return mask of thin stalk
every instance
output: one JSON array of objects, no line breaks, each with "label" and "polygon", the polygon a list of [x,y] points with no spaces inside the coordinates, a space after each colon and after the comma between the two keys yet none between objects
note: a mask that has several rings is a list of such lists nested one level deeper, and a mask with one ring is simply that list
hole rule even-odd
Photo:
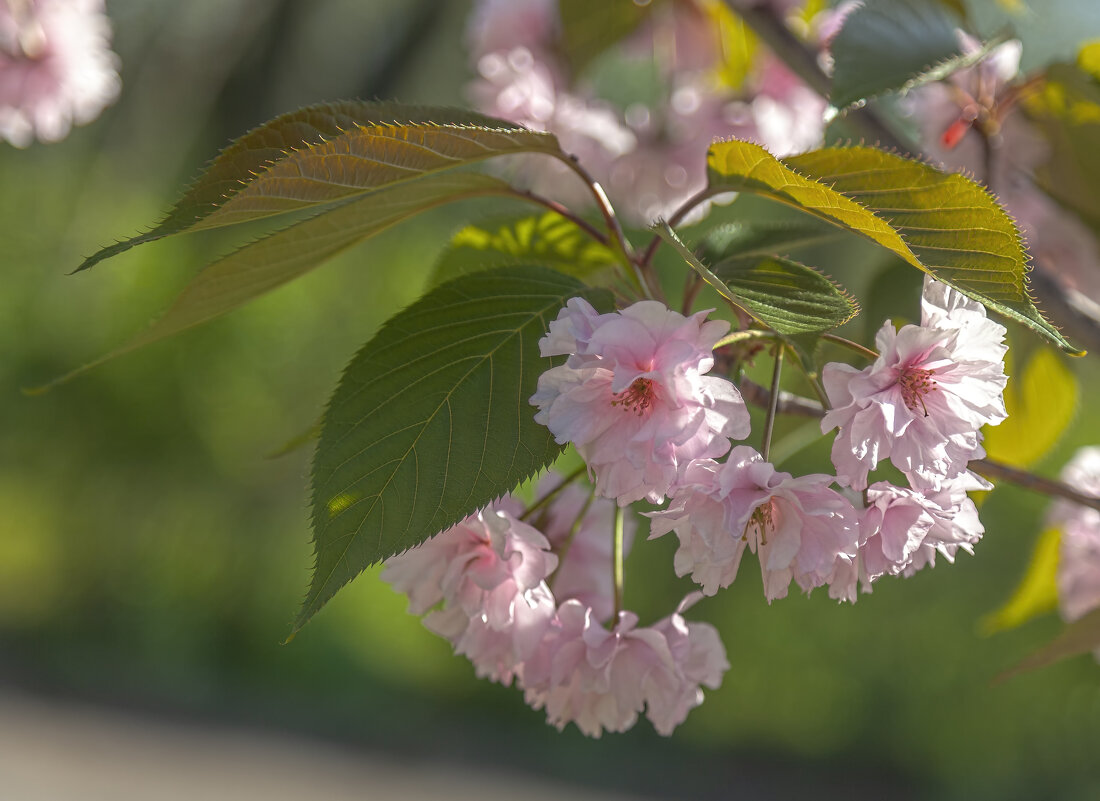
[{"label": "thin stalk", "polygon": [[696,298],[702,287],[703,282],[700,276],[696,272],[689,271],[686,276],[681,309],[683,315],[688,316]]},{"label": "thin stalk", "polygon": [[829,341],[853,351],[871,360],[875,360],[879,357],[879,353],[860,344],[834,334],[826,333],[820,335],[822,339]]},{"label": "thin stalk", "polygon": [[575,480],[586,470],[586,466],[582,464],[564,478],[560,484],[551,489],[548,493],[531,504],[520,516],[519,520],[526,521],[537,511],[554,499],[561,491]]},{"label": "thin stalk", "polygon": [[572,222],[600,244],[606,246],[610,245],[609,238],[590,223],[575,214],[558,202],[527,190],[514,189],[514,193],[518,197],[551,210]]},{"label": "thin stalk", "polygon": [[622,608],[624,577],[623,561],[624,521],[624,509],[616,504],[615,508],[612,571],[614,594],[614,602],[613,615],[611,621],[612,629],[616,625]]},{"label": "thin stalk", "polygon": [[571,527],[565,539],[557,551],[558,564],[551,576],[547,580],[548,586],[553,591],[558,576],[583,521],[595,498],[595,490],[593,487]]},{"label": "thin stalk", "polygon": [[777,345],[770,394],[770,400],[763,433],[762,455],[765,462],[769,461],[774,423],[778,408],[780,379],[785,348],[781,345]]}]

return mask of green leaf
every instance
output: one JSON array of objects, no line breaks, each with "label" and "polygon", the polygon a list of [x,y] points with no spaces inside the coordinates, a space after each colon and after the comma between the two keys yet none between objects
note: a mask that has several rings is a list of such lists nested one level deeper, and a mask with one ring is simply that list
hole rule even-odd
[{"label": "green leaf", "polygon": [[758,145],[736,141],[713,143],[707,157],[711,192],[743,191],[758,194],[802,210],[835,225],[858,234],[890,250],[911,265],[933,276],[986,306],[1041,333],[1067,351],[1079,354],[1037,310],[1028,292],[1026,256],[1016,226],[984,188],[961,175],[943,173],[925,164],[867,147],[826,148],[779,161]]},{"label": "green leaf", "polygon": [[956,23],[942,6],[927,0],[866,0],[865,4],[849,13],[830,47],[834,62],[833,83],[830,100],[834,105],[842,108],[892,90],[903,90],[931,78],[930,73],[941,71],[947,62],[964,58],[955,31]]},{"label": "green leaf", "polygon": [[795,251],[834,241],[845,235],[833,227],[810,220],[804,222],[756,220],[742,220],[711,228],[699,244],[703,259],[712,264],[723,260],[785,255]]},{"label": "green leaf", "polygon": [[558,7],[562,23],[562,45],[566,57],[575,74],[580,74],[591,61],[634,31],[651,12],[650,4],[637,4],[633,2],[592,2],[588,0],[559,0]]},{"label": "green leaf", "polygon": [[507,122],[456,109],[410,106],[392,103],[349,102],[314,106],[281,116],[243,136],[224,150],[194,183],[160,225],[145,233],[103,249],[84,261],[78,271],[139,244],[186,231],[230,225],[339,200],[436,171],[456,167],[503,154],[535,151],[560,154],[556,139],[550,134],[533,132]]},{"label": "green leaf", "polygon": [[653,228],[674,247],[695,271],[724,298],[747,312],[756,320],[784,336],[824,331],[842,325],[858,313],[858,306],[853,299],[824,276],[809,267],[790,260],[777,257],[758,259],[728,259],[708,269],[679,238],[665,222]]},{"label": "green leaf", "polygon": [[1056,527],[1042,531],[1036,543],[1024,576],[1007,602],[999,609],[983,618],[979,626],[984,634],[989,635],[1016,627],[1057,607],[1058,599],[1056,577],[1059,560],[1060,532]]},{"label": "green leaf", "polygon": [[580,295],[605,311],[612,306],[609,292],[586,288],[575,279],[538,266],[504,268],[462,276],[436,289],[390,320],[349,364],[326,413],[313,469],[313,513],[316,565],[311,587],[294,628],[299,629],[335,592],[370,565],[420,543],[497,498],[552,462],[563,451],[546,428],[534,422],[535,409],[528,404],[540,375],[551,363],[539,355],[538,342],[569,298]]},{"label": "green leaf", "polygon": [[1030,655],[1013,668],[1000,675],[997,680],[1005,680],[1021,673],[1049,666],[1064,659],[1093,651],[1100,648],[1100,607],[1081,618],[1067,625],[1060,635]]},{"label": "green leaf", "polygon": [[1037,351],[1020,374],[1012,376],[1004,392],[1004,399],[1008,417],[1000,425],[984,429],[985,439],[984,446],[990,459],[1020,468],[1030,467],[1046,455],[1056,444],[1074,418],[1077,404],[1078,388],[1075,376],[1063,363],[1057,353],[1045,348]]},{"label": "green leaf", "polygon": [[539,215],[514,215],[464,227],[453,236],[447,249],[442,253],[429,281],[429,286],[434,286],[458,276],[493,268],[521,264],[538,264],[574,277],[590,284],[605,283],[615,277],[617,261],[615,252],[592,238],[575,223],[552,210]]},{"label": "green leaf", "polygon": [[64,382],[115,357],[221,316],[302,275],[342,251],[418,213],[454,200],[486,195],[512,193],[511,187],[499,179],[475,173],[457,173],[433,176],[356,198],[260,239],[207,266],[184,289],[166,313],[145,330],[112,352],[30,392],[37,393]]},{"label": "green leaf", "polygon": [[1077,52],[1083,42],[1100,38],[1100,5],[1094,0],[966,0],[975,29],[980,32],[993,32],[1011,28],[1013,36],[1023,43],[1020,72],[1028,75],[1052,62],[1063,60],[1069,55]]}]

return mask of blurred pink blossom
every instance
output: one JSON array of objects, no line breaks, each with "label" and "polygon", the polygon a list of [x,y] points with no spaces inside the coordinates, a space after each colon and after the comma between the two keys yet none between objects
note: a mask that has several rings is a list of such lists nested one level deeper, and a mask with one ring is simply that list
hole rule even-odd
[{"label": "blurred pink blossom", "polygon": [[[641,301],[616,314],[599,315],[584,301],[576,298],[563,310],[540,345],[543,356],[568,355],[567,363],[544,372],[530,401],[540,409],[534,419],[549,428],[559,443],[572,442],[594,475],[597,493],[624,506],[642,497],[659,504],[676,480],[678,469],[692,459],[718,456],[729,450],[729,438],[744,438],[749,432],[749,414],[738,391],[728,380],[703,375],[713,367],[712,346],[730,329],[727,321],[704,321],[708,311],[686,317],[655,301]],[[563,335],[563,324],[579,334]]]},{"label": "blurred pink blossom", "polygon": [[736,446],[724,464],[701,460],[689,464],[667,510],[648,513],[652,520],[651,538],[675,530],[681,542],[675,564],[678,576],[690,573],[708,595],[733,582],[745,545],[759,556],[766,598],[770,601],[785,597],[792,579],[806,592],[831,581],[838,559],[849,562],[855,559],[859,537],[858,518],[850,502],[828,486],[834,477],[819,474],[795,477],[777,470],[750,446]]},{"label": "blurred pink blossom", "polygon": [[[1068,621],[1073,621],[1100,607],[1100,511],[1064,500],[1058,500],[1052,506],[1048,521],[1062,529],[1057,582],[1060,607],[1063,617]],[[1079,449],[1063,470],[1061,477],[1063,481],[1083,494],[1100,498],[1100,447],[1091,446]]]},{"label": "blurred pink blossom", "polygon": [[44,142],[58,141],[66,136],[72,126],[90,122],[119,95],[118,57],[109,49],[110,27],[102,0],[0,0],[0,137],[18,147],[27,147],[35,138]]}]

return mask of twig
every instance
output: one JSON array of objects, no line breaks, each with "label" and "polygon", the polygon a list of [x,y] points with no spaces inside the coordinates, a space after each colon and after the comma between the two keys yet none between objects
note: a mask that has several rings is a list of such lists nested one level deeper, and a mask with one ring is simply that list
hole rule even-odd
[{"label": "twig", "polygon": [[515,195],[520,198],[544,207],[569,220],[584,231],[596,241],[605,246],[610,244],[608,237],[590,223],[575,214],[558,202],[542,196],[528,190],[514,189]]}]

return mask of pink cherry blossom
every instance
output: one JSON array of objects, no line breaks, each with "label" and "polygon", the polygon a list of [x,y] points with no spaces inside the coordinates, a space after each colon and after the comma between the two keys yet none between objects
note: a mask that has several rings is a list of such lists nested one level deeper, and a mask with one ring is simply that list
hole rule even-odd
[{"label": "pink cherry blossom", "polygon": [[828,486],[834,478],[819,474],[796,477],[778,471],[749,446],[735,447],[724,464],[701,460],[689,464],[667,510],[647,513],[652,519],[651,538],[675,530],[681,543],[675,562],[677,575],[689,574],[710,595],[733,581],[745,546],[759,555],[765,594],[769,601],[785,597],[792,579],[807,592],[832,580],[839,561],[854,561],[859,539],[858,519],[850,502]]},{"label": "pink cherry blossom", "polygon": [[[1052,506],[1049,521],[1061,529],[1061,537],[1057,584],[1061,612],[1066,621],[1073,621],[1100,607],[1100,511],[1064,500],[1058,500]],[[1100,498],[1100,447],[1091,446],[1079,449],[1063,470],[1061,477],[1067,484],[1084,494]]]},{"label": "pink cherry blossom", "polygon": [[612,632],[595,622],[591,609],[573,599],[561,605],[552,628],[533,657],[525,664],[522,680],[527,702],[535,709],[546,709],[548,722],[561,729],[571,721],[588,736],[598,737],[605,731],[620,732],[632,727],[643,709],[659,733],[669,735],[703,699],[701,685],[716,689],[729,666],[720,640],[712,625],[686,622],[680,614],[685,607],[651,627],[637,627],[637,615],[622,611]]},{"label": "pink cherry blossom", "polygon": [[480,675],[508,684],[524,658],[534,650],[554,613],[555,601],[544,579],[557,567],[557,557],[549,552],[549,542],[540,532],[504,511],[490,508],[469,517],[418,546],[387,560],[381,577],[395,589],[410,596],[410,612],[420,614],[442,603],[443,607],[429,612],[424,621],[428,628],[453,642],[457,652],[470,657]]},{"label": "pink cherry blossom", "polygon": [[[549,428],[559,443],[572,442],[593,472],[598,495],[614,498],[623,506],[643,498],[659,504],[675,481],[680,467],[692,459],[719,456],[730,448],[729,438],[743,438],[749,433],[749,415],[740,394],[729,380],[704,375],[713,365],[712,347],[730,328],[726,321],[705,321],[707,311],[686,317],[655,301],[642,301],[618,313],[598,317],[579,303],[566,307],[557,318],[575,334],[554,328],[540,343],[543,356],[570,355],[567,363],[544,372],[530,401],[540,409],[534,418]],[[571,336],[576,345],[575,351],[565,351]]]},{"label": "pink cherry blossom", "polygon": [[826,365],[821,376],[832,407],[822,420],[822,433],[839,428],[831,453],[839,481],[858,490],[867,487],[867,473],[888,457],[916,486],[932,488],[965,472],[968,460],[985,455],[980,446],[980,427],[997,424],[1006,418],[1002,394],[1007,379],[1003,370],[1005,328],[986,318],[981,306],[937,282],[926,282],[921,326],[906,325],[899,331],[887,320],[875,339],[880,356],[863,371],[839,362]]},{"label": "pink cherry blossom", "polygon": [[0,3],[0,137],[18,147],[27,147],[35,137],[44,142],[58,141],[67,135],[72,125],[90,122],[119,95],[120,83],[117,68],[118,57],[109,49],[110,27],[102,0],[8,0]]}]

